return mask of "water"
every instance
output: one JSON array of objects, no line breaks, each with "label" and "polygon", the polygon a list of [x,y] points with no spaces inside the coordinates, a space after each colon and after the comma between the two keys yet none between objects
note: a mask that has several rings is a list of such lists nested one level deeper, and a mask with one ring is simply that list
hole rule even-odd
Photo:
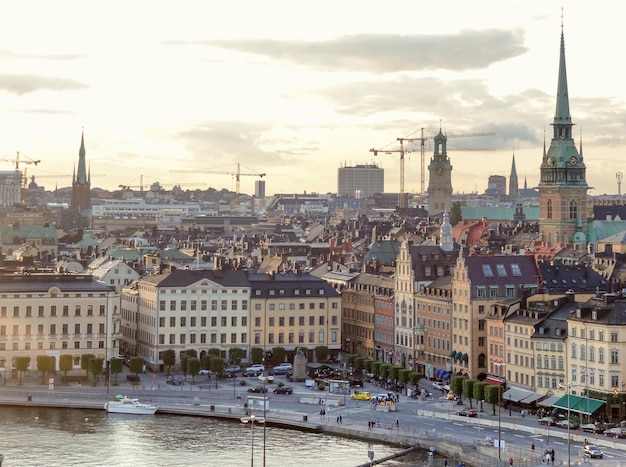
[{"label": "water", "polygon": [[[100,410],[51,409],[31,407],[1,407],[0,412],[0,453],[4,455],[3,467],[44,466],[209,466],[231,467],[251,465],[251,430],[248,425],[192,416],[157,415],[153,416],[135,416],[106,413]],[[351,467],[368,462],[368,449],[374,450],[376,459],[400,451],[399,448],[382,445],[371,445],[362,441],[268,427],[265,432],[266,440],[266,466],[271,467],[320,467],[324,466]],[[254,466],[263,466],[263,426],[254,425]],[[424,455],[415,454],[384,465],[412,465]]]}]

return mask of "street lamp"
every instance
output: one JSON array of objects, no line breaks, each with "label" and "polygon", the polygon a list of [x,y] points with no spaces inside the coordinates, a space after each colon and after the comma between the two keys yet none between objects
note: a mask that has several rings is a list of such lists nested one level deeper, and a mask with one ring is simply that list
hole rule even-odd
[{"label": "street lamp", "polygon": [[[251,467],[254,467],[254,426],[256,418],[257,417],[253,414],[248,417],[243,417],[240,419],[242,423],[246,423],[246,425],[249,421],[251,424]],[[260,419],[259,422],[261,421]]]},{"label": "street lamp", "polygon": [[[498,397],[499,401],[498,406],[498,465],[502,464],[501,463],[501,398],[502,392],[500,389],[498,392]],[[505,361],[500,363],[494,363],[494,366],[499,367],[506,366]],[[498,377],[500,372],[498,369]],[[506,382],[505,385],[506,387]]]},{"label": "street lamp", "polygon": [[568,432],[567,435],[568,441],[567,439],[568,461],[567,466],[569,467],[571,464],[571,445],[570,428],[571,422],[570,418],[571,412],[570,402],[571,388],[572,386],[576,387],[578,385],[573,385],[569,382],[566,386],[560,383],[559,387],[563,389],[567,389],[567,396],[568,414],[567,419],[568,417],[568,424],[567,428]]},{"label": "street lamp", "polygon": [[268,377],[261,375],[257,378],[263,383],[263,399],[264,397],[263,404],[263,467],[265,467],[266,463],[266,428],[265,430],[266,425],[265,420],[266,420],[267,392],[266,384],[268,379]]}]

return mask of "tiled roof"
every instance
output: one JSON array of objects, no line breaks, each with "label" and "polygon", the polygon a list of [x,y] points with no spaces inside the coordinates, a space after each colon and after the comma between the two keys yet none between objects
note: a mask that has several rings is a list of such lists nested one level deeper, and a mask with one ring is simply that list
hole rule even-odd
[{"label": "tiled roof", "polygon": [[245,271],[232,270],[226,271],[215,270],[177,269],[171,272],[147,276],[140,279],[140,281],[146,281],[155,283],[157,287],[186,287],[196,283],[204,279],[221,285],[227,287],[250,287]]},{"label": "tiled roof", "polygon": [[32,274],[23,276],[22,275],[0,276],[0,293],[20,293],[18,292],[47,293],[53,287],[57,287],[63,292],[112,292],[114,288],[96,280],[91,275],[58,274]]},{"label": "tiled roof", "polygon": [[[472,284],[472,297],[476,298],[476,290],[478,286],[482,286],[489,287],[494,286],[503,287],[507,286],[534,285],[539,286],[539,276],[536,268],[534,259],[529,256],[517,255],[489,255],[481,256],[478,255],[474,256],[469,256],[464,259],[468,272],[468,276]],[[501,296],[504,296],[503,290],[500,290]]]},{"label": "tiled roof", "polygon": [[324,297],[333,298],[341,295],[328,282],[308,274],[278,274],[268,275],[255,273],[248,276],[253,291],[252,298],[259,298],[299,297],[303,298]]}]

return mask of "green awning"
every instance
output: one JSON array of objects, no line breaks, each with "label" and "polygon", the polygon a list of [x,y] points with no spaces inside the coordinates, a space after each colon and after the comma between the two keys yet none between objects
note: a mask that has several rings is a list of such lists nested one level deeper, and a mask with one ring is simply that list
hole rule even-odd
[{"label": "green awning", "polygon": [[466,353],[464,353],[461,358],[462,361],[468,362],[468,354]]},{"label": "green awning", "polygon": [[453,350],[450,355],[450,358],[454,360],[456,359],[457,353],[457,352]]},{"label": "green awning", "polygon": [[568,411],[568,400],[569,402],[569,410],[573,412],[588,414],[592,414],[602,406],[606,401],[586,397],[566,394],[553,404],[553,407],[560,408]]}]

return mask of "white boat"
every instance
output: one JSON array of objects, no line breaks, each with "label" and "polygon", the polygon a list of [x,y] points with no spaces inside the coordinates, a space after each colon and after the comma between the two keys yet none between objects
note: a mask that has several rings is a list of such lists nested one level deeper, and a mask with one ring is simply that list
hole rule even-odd
[{"label": "white boat", "polygon": [[119,395],[113,399],[104,404],[105,410],[109,413],[131,414],[142,415],[151,415],[155,414],[158,408],[154,405],[142,403],[137,399]]}]

